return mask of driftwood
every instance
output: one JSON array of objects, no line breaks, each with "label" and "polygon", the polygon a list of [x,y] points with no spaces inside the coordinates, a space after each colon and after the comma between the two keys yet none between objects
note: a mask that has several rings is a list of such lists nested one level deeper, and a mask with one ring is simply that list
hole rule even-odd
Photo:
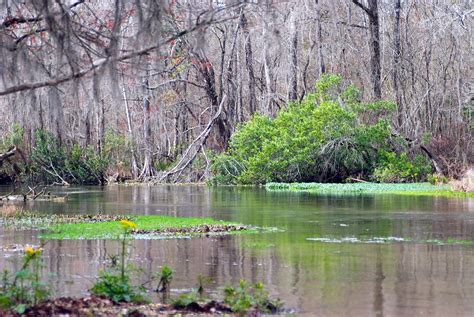
[{"label": "driftwood", "polygon": [[361,179],[350,177],[348,179],[355,182],[365,183],[369,183],[370,182]]}]

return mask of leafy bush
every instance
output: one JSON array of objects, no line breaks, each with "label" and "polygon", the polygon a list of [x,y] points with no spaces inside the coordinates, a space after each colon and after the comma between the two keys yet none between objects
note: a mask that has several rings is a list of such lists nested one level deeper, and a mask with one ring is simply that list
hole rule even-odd
[{"label": "leafy bush", "polygon": [[130,278],[127,273],[123,278],[115,269],[108,269],[100,272],[99,275],[98,280],[91,289],[91,294],[106,296],[116,303],[123,302],[145,303],[149,302],[145,294],[147,290],[142,286],[136,286],[131,283]]},{"label": "leafy bush", "polygon": [[12,124],[10,133],[9,133],[3,137],[2,141],[0,144],[0,151],[4,151],[8,149],[10,146],[15,145],[18,147],[23,148],[24,129],[17,123],[13,123],[15,124]]},{"label": "leafy bush", "polygon": [[145,303],[149,302],[145,295],[146,289],[141,286],[135,286],[130,282],[130,278],[127,274],[124,278],[114,270],[109,269],[109,270],[100,271],[98,280],[91,289],[91,294],[106,296],[116,303],[123,302]]},{"label": "leafy bush", "polygon": [[395,182],[414,182],[425,181],[427,177],[432,171],[432,166],[424,156],[420,155],[416,155],[412,161],[406,152],[403,152],[399,154],[382,150],[380,153],[380,159],[377,167],[374,171],[374,177],[377,181],[390,183]]},{"label": "leafy bush", "polygon": [[[103,182],[108,169],[113,169],[113,172],[123,172],[123,166],[127,166],[130,164],[128,160],[131,145],[126,137],[109,129],[105,132],[104,144],[101,153],[97,153],[92,146],[83,147],[76,143],[68,144],[61,144],[51,133],[44,130],[37,130],[35,136],[35,145],[28,155],[28,166],[24,166],[23,162],[16,162],[21,168],[22,172],[19,176],[21,180],[28,181],[49,183],[60,182],[66,182],[72,184],[97,184]],[[5,136],[0,143],[0,152],[4,151],[12,145],[15,145],[24,152],[23,143],[23,130],[17,123],[11,126],[11,133]],[[0,174],[9,175],[10,171],[5,166],[1,167]]]},{"label": "leafy bush", "polygon": [[36,145],[30,156],[30,168],[31,172],[28,176],[31,180],[48,183],[58,182],[63,180],[69,183],[82,184],[95,184],[103,182],[105,172],[109,163],[108,157],[96,154],[91,146],[83,148],[77,144],[72,144],[69,149],[65,146],[61,146],[56,138],[50,133],[45,131],[39,130],[36,135]]},{"label": "leafy bush", "polygon": [[238,287],[227,286],[224,290],[224,302],[230,306],[233,312],[240,313],[245,313],[252,309],[261,312],[267,312],[276,313],[282,306],[280,299],[274,300],[270,298],[262,283],[257,283],[251,286],[245,280],[241,280]]},{"label": "leafy bush", "polygon": [[214,159],[212,170],[215,176],[212,183],[227,183],[257,184],[271,182],[330,181],[340,181],[354,175],[370,175],[375,167],[380,149],[387,149],[389,145],[387,141],[390,137],[390,126],[386,116],[396,107],[390,102],[360,103],[360,92],[353,86],[343,87],[342,78],[334,75],[324,75],[316,84],[317,92],[306,96],[302,102],[290,104],[273,119],[257,114],[248,122],[240,126],[232,137],[229,146],[229,150]]},{"label": "leafy bush", "polygon": [[447,184],[450,180],[449,178],[441,174],[437,173],[434,173],[427,175],[427,181],[432,184],[434,185]]}]

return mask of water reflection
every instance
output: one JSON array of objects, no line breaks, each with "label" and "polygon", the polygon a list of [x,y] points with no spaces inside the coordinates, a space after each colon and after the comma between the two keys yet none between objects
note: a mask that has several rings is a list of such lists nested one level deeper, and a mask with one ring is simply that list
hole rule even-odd
[{"label": "water reflection", "polygon": [[[172,240],[133,241],[132,260],[149,274],[165,264],[176,270],[173,288],[177,291],[193,287],[199,274],[213,277],[213,289],[244,278],[253,282],[262,281],[289,306],[299,308],[308,315],[341,316],[397,316],[430,315],[437,316],[471,316],[474,308],[474,249],[473,245],[440,245],[421,243],[427,239],[458,239],[469,240],[474,238],[474,211],[472,199],[435,198],[431,197],[381,196],[320,196],[292,193],[268,193],[261,189],[237,188],[209,189],[205,187],[189,186],[124,187],[118,186],[103,188],[70,188],[68,203],[35,202],[21,207],[42,212],[65,213],[107,213],[164,214],[180,216],[207,216],[263,226],[274,226],[285,229],[285,233]],[[91,282],[110,255],[118,253],[118,243],[114,241],[49,241],[45,251],[47,271],[57,273],[53,279],[55,288],[72,295],[85,294]],[[305,240],[312,237],[403,237],[413,241],[387,244],[325,243]],[[35,232],[2,230],[0,236],[1,245],[27,242],[38,243]],[[1,267],[18,268],[20,264],[16,256],[0,260]],[[65,189],[59,188],[58,193],[64,193]]]}]

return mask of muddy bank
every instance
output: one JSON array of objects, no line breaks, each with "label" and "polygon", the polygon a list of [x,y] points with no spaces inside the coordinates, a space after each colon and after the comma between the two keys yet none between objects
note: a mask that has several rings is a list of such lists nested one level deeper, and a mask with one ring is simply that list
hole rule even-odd
[{"label": "muddy bank", "polygon": [[0,310],[0,316],[10,316],[14,317],[19,316],[69,316],[73,317],[80,316],[94,316],[105,317],[126,316],[135,317],[139,316],[143,317],[148,316],[163,316],[181,314],[189,316],[217,316],[225,314],[232,314],[231,309],[225,304],[214,301],[203,303],[194,303],[188,307],[177,309],[171,305],[163,304],[149,304],[141,305],[130,303],[115,303],[107,298],[96,296],[78,298],[64,297],[48,300],[27,309],[23,315],[11,310]]}]

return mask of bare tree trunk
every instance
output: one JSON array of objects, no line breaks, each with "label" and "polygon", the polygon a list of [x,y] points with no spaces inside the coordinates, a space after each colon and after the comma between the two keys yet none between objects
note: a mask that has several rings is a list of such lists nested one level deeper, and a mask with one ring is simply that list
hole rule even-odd
[{"label": "bare tree trunk", "polygon": [[322,32],[321,15],[321,11],[320,4],[319,0],[315,0],[316,8],[316,32],[317,54],[317,78],[319,78],[322,74],[326,72],[326,68],[325,65],[323,52],[322,47]]},{"label": "bare tree trunk", "polygon": [[97,142],[97,149],[99,154],[102,154],[104,142],[105,128],[105,122],[104,105],[104,101],[102,100],[96,100],[95,104],[96,108],[96,120]]},{"label": "bare tree trunk", "polygon": [[149,178],[154,175],[154,171],[152,157],[152,139],[150,119],[150,115],[151,111],[150,106],[150,97],[149,89],[148,76],[145,76],[142,84],[143,88],[143,120],[144,154],[144,161],[142,170],[140,174],[140,178],[144,180]]},{"label": "bare tree trunk", "polygon": [[245,38],[245,61],[248,74],[248,87],[249,91],[248,94],[249,110],[249,114],[252,115],[256,112],[257,105],[256,92],[255,88],[256,86],[255,74],[253,66],[253,53],[251,40],[250,33],[249,33],[247,20],[245,14],[241,13],[241,24],[242,28]]},{"label": "bare tree trunk", "polygon": [[270,67],[269,62],[269,57],[267,33],[268,33],[265,26],[263,33],[265,43],[265,47],[263,53],[263,62],[265,82],[265,90],[264,106],[264,110],[267,115],[272,115],[272,105],[274,94],[274,92],[272,88],[273,84],[272,85],[273,79],[273,73]]},{"label": "bare tree trunk", "polygon": [[395,18],[394,22],[393,33],[393,62],[392,83],[396,101],[398,107],[397,110],[397,115],[398,127],[402,126],[403,122],[403,118],[404,108],[402,102],[402,98],[399,85],[400,77],[400,73],[401,47],[400,22],[401,0],[395,0],[394,7]]},{"label": "bare tree trunk", "polygon": [[[205,84],[205,89],[207,96],[210,100],[212,109],[211,113],[215,113],[219,108],[219,97],[217,93],[216,86],[215,72],[212,64],[202,51],[198,56],[199,60],[199,64],[198,69],[203,77]],[[226,148],[227,144],[231,134],[230,126],[227,118],[223,116],[216,117],[216,124],[218,131],[216,138],[219,146],[222,150]]]},{"label": "bare tree trunk", "polygon": [[293,13],[291,19],[291,35],[290,54],[289,83],[289,90],[288,97],[289,101],[293,101],[297,100],[298,96],[298,58],[297,54],[298,46],[298,33],[295,13]]},{"label": "bare tree trunk", "polygon": [[363,9],[368,16],[369,22],[369,38],[370,54],[371,82],[372,80],[374,99],[381,99],[381,61],[380,40],[379,21],[378,4],[378,0],[368,0],[368,7],[363,4],[357,0],[352,0],[352,2],[360,8]]},{"label": "bare tree trunk", "polygon": [[93,100],[89,100],[86,105],[86,107],[84,117],[84,133],[85,133],[84,137],[84,142],[85,146],[87,146],[91,144],[92,140],[92,133],[91,120],[92,106]]},{"label": "bare tree trunk", "polygon": [[228,97],[227,108],[225,112],[228,124],[229,134],[234,127],[237,120],[237,95],[238,91],[237,87],[236,78],[237,65],[236,58],[236,51],[237,41],[239,34],[240,24],[238,24],[235,29],[232,40],[230,54],[226,70],[226,86],[227,90],[226,95],[230,97]]},{"label": "bare tree trunk", "polygon": [[132,178],[135,179],[138,177],[138,169],[135,148],[135,142],[133,134],[132,122],[130,112],[128,101],[128,98],[124,84],[122,79],[122,92],[124,100],[125,111],[127,123],[127,129],[130,142],[131,160],[132,158],[131,165]]}]

